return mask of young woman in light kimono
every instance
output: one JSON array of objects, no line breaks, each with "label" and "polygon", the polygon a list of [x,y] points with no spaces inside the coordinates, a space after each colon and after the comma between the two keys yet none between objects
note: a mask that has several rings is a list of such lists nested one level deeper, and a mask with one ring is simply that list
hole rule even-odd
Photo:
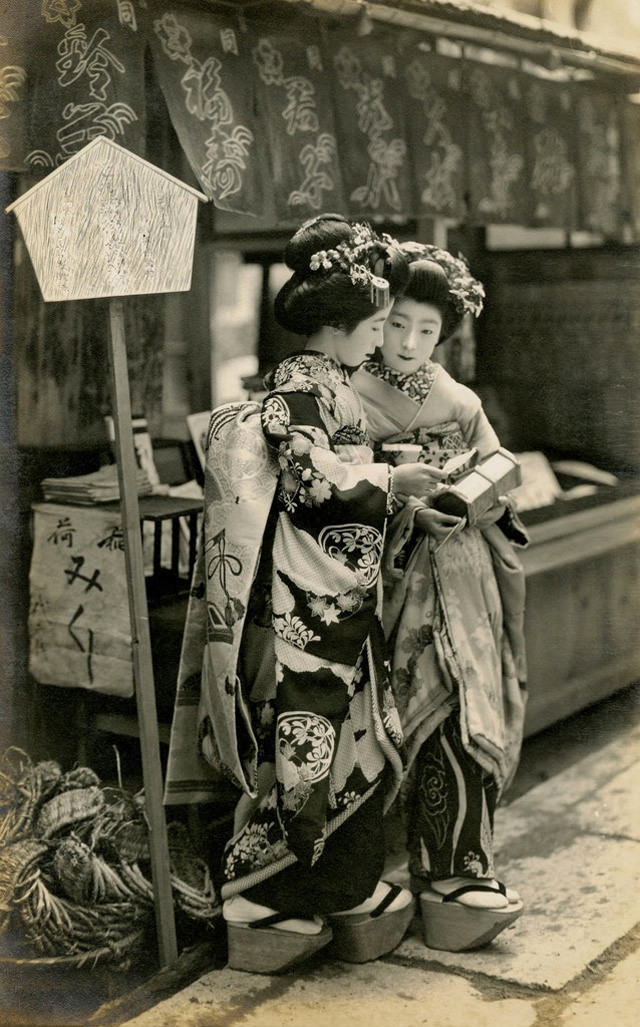
[{"label": "young woman in light kimono", "polygon": [[406,282],[407,264],[394,241],[331,214],[304,224],[287,246],[284,257],[293,274],[276,299],[275,314],[281,325],[308,338],[305,350],[282,361],[268,377],[269,392],[261,404],[230,405],[214,411],[210,425],[206,468],[203,542],[193,586],[182,657],[168,771],[167,801],[204,800],[211,794],[207,779],[220,771],[244,793],[238,802],[234,834],[224,850],[221,891],[232,968],[273,973],[302,960],[332,941],[331,954],[356,961],[375,958],[398,944],[412,916],[412,893],[379,880],[384,865],[383,810],[393,798],[402,776],[402,735],[384,660],[379,569],[392,490],[421,495],[434,477],[419,463],[395,469],[372,461],[361,403],[349,375],[378,346],[393,296]]},{"label": "young woman in light kimono", "polygon": [[[465,949],[485,944],[519,915],[523,906],[516,892],[495,880],[492,837],[494,812],[498,798],[512,777],[519,757],[525,704],[523,635],[524,575],[509,540],[526,545],[526,537],[506,501],[495,506],[477,526],[460,528],[459,519],[431,507],[428,498],[405,497],[386,540],[384,624],[392,658],[392,683],[408,749],[410,770],[406,791],[407,834],[413,890],[420,892],[426,944],[439,949]],[[481,458],[500,446],[476,394],[455,380],[431,358],[436,345],[453,332],[466,312],[479,314],[484,291],[461,260],[434,246],[409,243],[402,247],[410,261],[410,280],[386,321],[381,358],[367,361],[352,379],[364,402],[369,432],[376,443],[414,443],[422,447],[419,459],[439,469],[454,455],[476,448]]]}]

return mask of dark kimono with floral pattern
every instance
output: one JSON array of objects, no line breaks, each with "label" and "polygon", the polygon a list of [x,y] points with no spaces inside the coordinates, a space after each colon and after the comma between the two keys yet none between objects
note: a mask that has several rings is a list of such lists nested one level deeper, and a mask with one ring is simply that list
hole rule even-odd
[{"label": "dark kimono with floral pattern", "polygon": [[[269,393],[259,408],[213,412],[205,482],[204,569],[204,594],[191,602],[205,602],[210,625],[201,665],[198,724],[201,757],[244,789],[245,798],[239,803],[235,833],[225,850],[223,897],[253,887],[294,862],[313,867],[323,852],[325,840],[383,784],[391,798],[400,782],[402,737],[384,659],[379,571],[389,503],[389,468],[373,463],[360,402],[345,371],[325,355],[306,352],[283,361],[271,375]],[[179,777],[180,732],[174,719],[174,761],[170,760],[168,793]],[[185,638],[182,680],[190,677],[192,644]]]}]

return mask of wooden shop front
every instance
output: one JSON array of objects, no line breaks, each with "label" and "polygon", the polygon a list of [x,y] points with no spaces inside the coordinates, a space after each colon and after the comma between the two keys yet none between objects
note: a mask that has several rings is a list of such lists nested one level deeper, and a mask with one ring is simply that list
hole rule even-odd
[{"label": "wooden shop front", "polygon": [[[523,557],[528,581],[529,735],[640,677],[640,653],[634,644],[640,551],[637,384],[640,301],[640,106],[630,98],[640,87],[640,59],[595,48],[579,35],[441,0],[403,0],[395,5],[334,0],[246,4],[101,0],[49,4],[28,0],[1,27],[10,51],[11,85],[0,127],[3,206],[10,203],[101,134],[202,191],[212,202],[199,210],[191,292],[130,298],[125,311],[132,407],[147,418],[158,460],[172,454],[166,480],[181,481],[201,474],[185,418],[227,398],[224,373],[241,357],[244,376],[259,375],[295,344],[274,326],[270,306],[281,272],[281,252],[292,226],[325,209],[368,220],[403,239],[417,238],[462,251],[487,289],[487,304],[474,339],[468,325],[442,356],[454,375],[477,388],[505,446],[517,452],[542,452],[551,460],[579,460],[614,474],[619,481],[583,498],[562,499],[524,515],[533,539]],[[5,324],[3,507],[3,579],[6,683],[3,718],[7,741],[22,745],[37,757],[78,755],[65,727],[80,708],[107,737],[131,731],[130,710],[121,696],[90,698],[28,673],[29,568],[32,551],[32,504],[41,500],[42,478],[93,471],[110,456],[103,420],[110,407],[105,349],[106,301],[43,303],[21,236],[7,218],[2,243],[3,292],[13,322]],[[183,579],[170,596],[158,594],[152,625],[160,717],[167,728],[187,590]]]}]

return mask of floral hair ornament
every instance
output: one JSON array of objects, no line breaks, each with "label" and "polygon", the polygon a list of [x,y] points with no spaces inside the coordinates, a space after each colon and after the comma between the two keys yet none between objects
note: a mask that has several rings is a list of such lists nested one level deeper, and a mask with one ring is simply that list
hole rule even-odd
[{"label": "floral hair ornament", "polygon": [[[311,271],[330,270],[334,269],[343,271],[348,275],[354,285],[369,285],[371,302],[378,308],[386,306],[390,301],[390,289],[388,280],[375,272],[375,265],[385,263],[379,252],[381,243],[388,250],[393,247],[398,248],[398,243],[385,233],[380,237],[375,235],[368,224],[353,224],[353,234],[352,241],[339,243],[335,248],[318,251],[311,256],[309,267]],[[369,265],[370,259],[375,256],[374,271]]]},{"label": "floral hair ornament", "polygon": [[415,242],[406,242],[399,245],[401,250],[412,264],[417,260],[431,260],[441,267],[447,278],[452,304],[460,316],[469,313],[476,317],[482,312],[485,295],[484,286],[471,275],[467,262],[462,253],[455,257],[449,252],[434,245]]}]

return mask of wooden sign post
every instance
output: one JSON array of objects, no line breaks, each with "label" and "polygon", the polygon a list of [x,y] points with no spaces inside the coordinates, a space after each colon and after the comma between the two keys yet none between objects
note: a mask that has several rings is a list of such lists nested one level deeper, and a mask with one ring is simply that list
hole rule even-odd
[{"label": "wooden sign post", "polygon": [[177,960],[177,949],[166,824],[162,799],[163,788],[138,499],[125,334],[123,297],[127,295],[183,291],[190,289],[198,202],[207,197],[104,137],[100,136],[5,209],[16,214],[45,302],[109,297],[109,358],[122,523],[124,539],[135,689],[141,751],[146,812],[150,830],[150,848],[160,962],[163,967]]}]

